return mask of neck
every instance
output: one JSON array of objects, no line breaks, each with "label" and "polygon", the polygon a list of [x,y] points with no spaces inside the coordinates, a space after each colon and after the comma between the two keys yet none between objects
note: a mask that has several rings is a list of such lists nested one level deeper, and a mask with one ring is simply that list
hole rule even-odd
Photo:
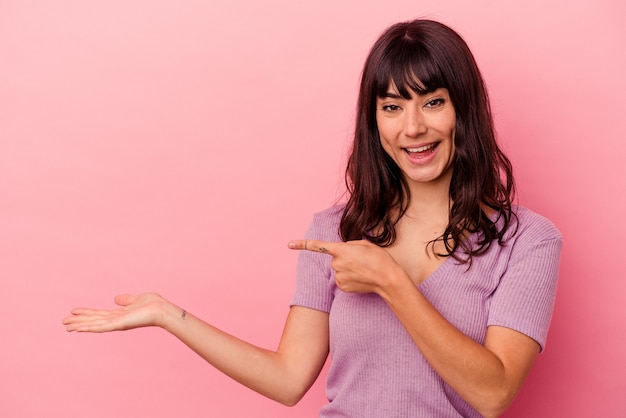
[{"label": "neck", "polygon": [[437,220],[441,221],[445,219],[446,223],[449,217],[450,207],[452,203],[449,195],[451,175],[428,183],[409,183],[410,199],[405,216],[415,219],[432,220]]}]

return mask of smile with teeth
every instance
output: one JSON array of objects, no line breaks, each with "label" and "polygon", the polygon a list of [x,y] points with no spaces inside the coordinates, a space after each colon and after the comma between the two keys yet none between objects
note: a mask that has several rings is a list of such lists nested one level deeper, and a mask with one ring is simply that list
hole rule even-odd
[{"label": "smile with teeth", "polygon": [[429,144],[418,147],[410,148],[405,148],[404,150],[409,154],[415,154],[426,153],[426,152],[434,150],[439,144],[439,142],[435,142],[430,144]]}]

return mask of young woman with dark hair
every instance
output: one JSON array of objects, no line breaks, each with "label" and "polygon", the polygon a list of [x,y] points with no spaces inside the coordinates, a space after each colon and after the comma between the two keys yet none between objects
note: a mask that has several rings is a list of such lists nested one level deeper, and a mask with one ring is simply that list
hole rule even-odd
[{"label": "young woman with dark hair", "polygon": [[281,341],[276,352],[255,347],[209,325],[156,294],[120,295],[115,301],[121,308],[113,310],[76,309],[64,321],[69,331],[104,332],[156,325],[172,333],[215,367],[250,388],[287,405],[296,404],[314,382],[330,352],[332,359],[327,384],[328,403],[320,410],[320,417],[497,417],[510,405],[545,342],[554,303],[562,236],[548,220],[514,203],[514,182],[510,162],[497,145],[486,89],[473,57],[463,39],[450,28],[428,19],[395,24],[376,41],[365,63],[359,95],[355,137],[346,172],[348,202],[316,214],[304,240],[290,241],[289,247],[300,252],[296,289]]},{"label": "young woman with dark hair", "polygon": [[[433,21],[417,21],[393,25],[376,41],[365,64],[360,88],[355,139],[346,172],[347,184],[350,196],[341,221],[341,236],[345,241],[366,238],[380,245],[391,245],[395,240],[395,224],[404,214],[410,199],[410,190],[400,168],[381,147],[377,123],[377,99],[386,96],[391,81],[401,98],[411,100],[411,92],[420,95],[431,93],[440,88],[446,89],[456,112],[454,165],[450,187],[450,218],[446,229],[440,238],[446,247],[446,254],[458,258],[457,249],[460,245],[469,256],[480,253],[496,239],[500,242],[513,214],[511,209],[514,187],[511,163],[496,143],[487,92],[478,68],[468,47],[458,34],[446,26]],[[480,231],[485,236],[477,248],[469,248],[461,238],[463,234]],[[492,209],[503,217],[503,226],[499,231],[495,224],[485,213]]]}]

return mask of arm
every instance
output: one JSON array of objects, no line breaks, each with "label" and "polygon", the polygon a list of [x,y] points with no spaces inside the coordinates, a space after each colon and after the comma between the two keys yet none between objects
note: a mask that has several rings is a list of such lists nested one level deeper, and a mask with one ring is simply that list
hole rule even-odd
[{"label": "arm", "polygon": [[514,330],[498,326],[488,327],[485,343],[481,345],[465,335],[444,318],[420,292],[408,275],[387,251],[366,241],[357,241],[345,243],[332,243],[310,240],[291,242],[290,247],[294,249],[306,249],[329,254],[332,258],[331,265],[336,272],[335,276],[338,288],[348,292],[376,293],[387,303],[401,322],[422,354],[440,376],[464,399],[485,417],[499,416],[513,400],[538,354],[540,347],[534,340]]},{"label": "arm", "polygon": [[89,332],[105,332],[149,326],[159,326],[174,335],[209,363],[232,378],[261,394],[289,406],[296,404],[314,382],[323,366],[328,353],[328,313],[296,306],[290,309],[278,350],[274,351],[259,348],[224,332],[190,314],[156,294],[149,293],[140,295],[121,295],[116,297],[115,302],[122,307],[115,310],[74,309],[71,316],[63,320],[68,331]]},{"label": "arm", "polygon": [[533,340],[525,335],[511,329],[497,326],[490,326],[483,346],[462,333],[448,322],[426,299],[410,281],[400,276],[380,290],[379,295],[388,303],[426,359],[440,376],[464,399],[485,417],[497,417],[510,405],[519,390],[539,352],[539,345]]}]

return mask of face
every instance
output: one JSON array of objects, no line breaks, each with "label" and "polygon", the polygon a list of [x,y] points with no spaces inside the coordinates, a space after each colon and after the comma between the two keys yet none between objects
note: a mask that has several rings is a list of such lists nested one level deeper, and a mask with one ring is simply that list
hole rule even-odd
[{"label": "face", "polygon": [[434,184],[438,182],[449,185],[452,173],[452,167],[455,150],[454,142],[456,118],[456,114],[447,89],[441,88],[424,95],[419,95],[411,91],[410,99],[403,98],[392,83],[385,97],[378,98],[376,106],[376,118],[382,146],[387,153],[398,165],[410,187],[421,184]]}]

